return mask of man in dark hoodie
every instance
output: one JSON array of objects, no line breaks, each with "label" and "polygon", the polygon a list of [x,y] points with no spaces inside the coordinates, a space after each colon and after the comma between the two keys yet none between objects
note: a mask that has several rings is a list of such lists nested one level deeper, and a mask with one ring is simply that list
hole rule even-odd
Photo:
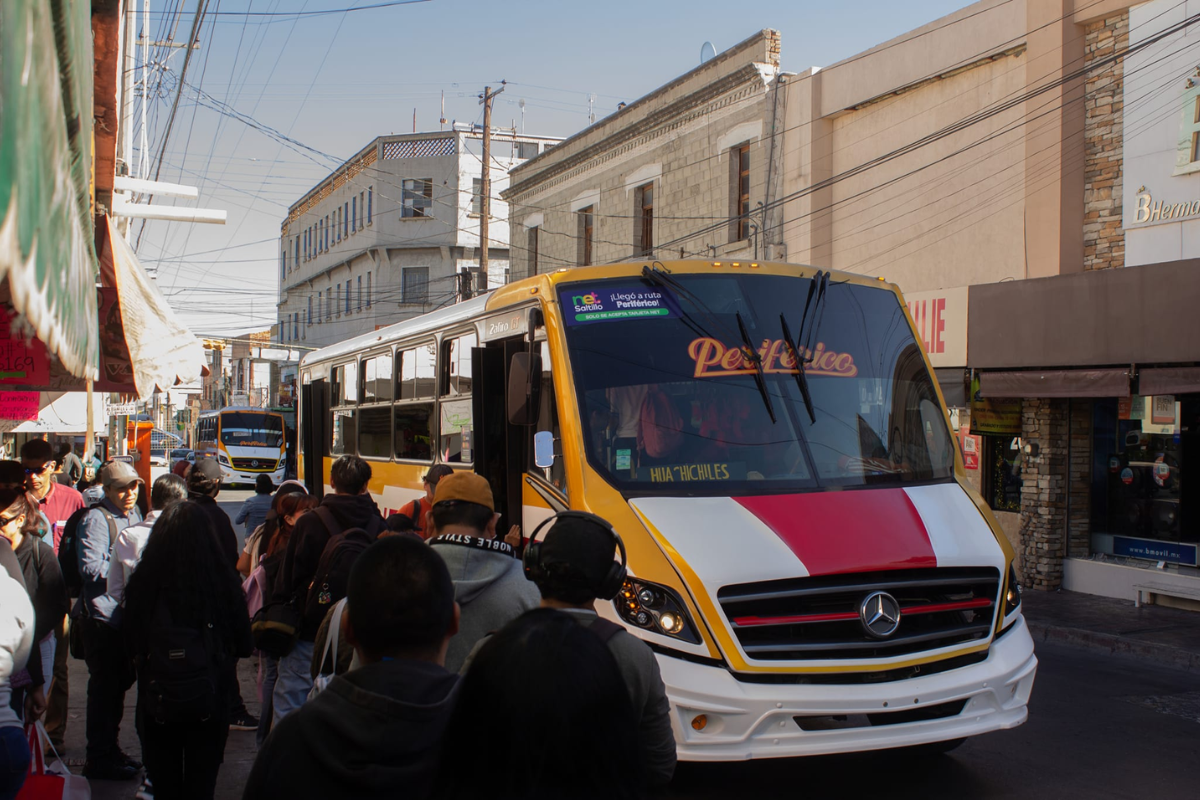
[{"label": "man in dark hoodie", "polygon": [[343,628],[362,666],[332,680],[318,696],[277,725],[258,753],[243,795],[245,800],[281,797],[430,798],[441,742],[456,697],[457,677],[443,667],[450,640],[458,629],[459,612],[447,566],[429,546],[409,536],[386,537],[372,544],[351,570]]},{"label": "man in dark hoodie", "polygon": [[496,527],[499,515],[494,512],[493,494],[486,478],[470,472],[456,472],[438,481],[431,508],[427,513],[426,530],[434,533],[428,544],[445,560],[455,587],[455,598],[461,608],[461,628],[451,642],[446,659],[446,669],[458,671],[476,643],[486,635],[503,627],[526,611],[538,607],[541,597],[535,586],[525,579],[521,563],[516,559],[512,545],[496,539]]},{"label": "man in dark hoodie", "polygon": [[280,660],[273,698],[274,725],[303,704],[312,685],[310,669],[315,639],[325,613],[325,607],[316,608],[309,615],[305,605],[309,588],[315,577],[325,546],[333,536],[351,528],[362,528],[373,538],[386,529],[386,524],[369,492],[371,469],[368,463],[355,455],[343,455],[332,464],[330,479],[334,493],[325,496],[317,509],[300,517],[289,540],[283,565],[274,594],[275,602],[294,602],[303,616],[297,642],[291,651]]}]

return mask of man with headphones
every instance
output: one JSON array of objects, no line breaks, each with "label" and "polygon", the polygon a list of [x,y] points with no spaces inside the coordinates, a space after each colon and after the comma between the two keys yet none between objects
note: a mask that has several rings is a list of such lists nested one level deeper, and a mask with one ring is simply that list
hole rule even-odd
[{"label": "man with headphones", "polygon": [[[639,741],[647,783],[653,786],[666,784],[672,779],[676,761],[676,748],[670,720],[670,708],[656,658],[649,646],[616,623],[599,616],[595,610],[595,600],[611,601],[622,587],[626,576],[624,545],[614,528],[601,517],[581,511],[564,511],[542,523],[533,533],[523,555],[524,574],[537,585],[542,597],[541,606],[561,610],[597,633],[605,642],[622,672],[639,725]],[[538,532],[552,522],[543,540],[537,541]],[[620,553],[620,562],[614,561],[614,550]]]}]

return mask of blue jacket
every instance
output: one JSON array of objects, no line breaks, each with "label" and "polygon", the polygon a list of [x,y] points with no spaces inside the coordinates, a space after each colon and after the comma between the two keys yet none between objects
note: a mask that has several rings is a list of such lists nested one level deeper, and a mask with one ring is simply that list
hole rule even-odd
[{"label": "blue jacket", "polygon": [[244,531],[247,535],[251,533],[264,523],[273,501],[273,494],[257,494],[245,500],[234,520],[236,524],[244,525]]},{"label": "blue jacket", "polygon": [[98,619],[115,627],[119,626],[119,603],[107,594],[107,579],[112,546],[108,522],[100,508],[109,512],[113,517],[117,535],[128,527],[141,521],[141,514],[136,506],[127,514],[116,507],[106,496],[99,506],[89,510],[79,524],[78,537],[78,549],[79,571],[83,581],[82,593],[71,616]]}]

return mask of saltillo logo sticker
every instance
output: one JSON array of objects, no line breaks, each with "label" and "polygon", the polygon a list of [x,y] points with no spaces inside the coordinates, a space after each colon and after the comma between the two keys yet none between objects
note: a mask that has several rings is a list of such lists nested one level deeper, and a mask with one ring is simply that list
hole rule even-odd
[{"label": "saltillo logo sticker", "polygon": [[559,295],[568,325],[608,321],[679,317],[678,306],[674,298],[661,289],[636,286],[629,286],[597,288],[592,290],[565,288]]}]

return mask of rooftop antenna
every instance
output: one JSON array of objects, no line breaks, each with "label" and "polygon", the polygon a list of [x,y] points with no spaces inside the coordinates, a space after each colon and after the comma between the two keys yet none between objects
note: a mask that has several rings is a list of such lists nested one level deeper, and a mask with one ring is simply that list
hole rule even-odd
[{"label": "rooftop antenna", "polygon": [[590,93],[588,97],[589,115],[590,124],[595,124],[596,116],[593,109],[597,98],[596,93]]},{"label": "rooftop antenna", "polygon": [[703,64],[715,57],[716,53],[715,48],[710,41],[705,41],[701,47],[700,56],[700,63]]},{"label": "rooftop antenna", "polygon": [[524,126],[525,112],[526,102],[522,97],[518,102],[520,110],[521,116],[521,134],[524,134]]},{"label": "rooftop antenna", "polygon": [[439,121],[439,130],[441,130],[447,121],[445,117],[444,90],[441,90],[441,111]]}]

